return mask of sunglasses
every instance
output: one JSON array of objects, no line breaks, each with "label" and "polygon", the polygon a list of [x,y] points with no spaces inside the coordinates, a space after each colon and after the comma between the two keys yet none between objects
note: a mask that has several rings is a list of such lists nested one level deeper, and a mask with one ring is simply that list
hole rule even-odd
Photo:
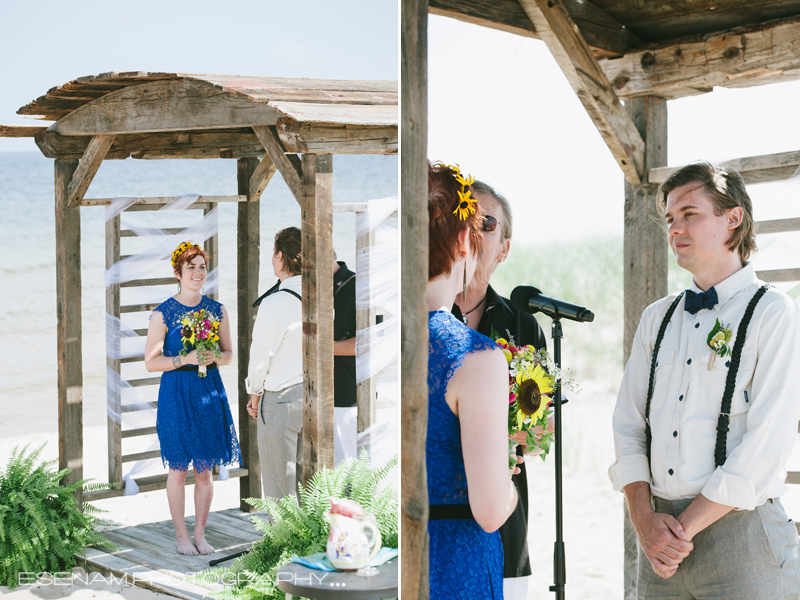
[{"label": "sunglasses", "polygon": [[497,219],[495,217],[486,215],[485,218],[482,229],[482,231],[486,232],[490,232],[494,231],[497,227],[498,223]]}]

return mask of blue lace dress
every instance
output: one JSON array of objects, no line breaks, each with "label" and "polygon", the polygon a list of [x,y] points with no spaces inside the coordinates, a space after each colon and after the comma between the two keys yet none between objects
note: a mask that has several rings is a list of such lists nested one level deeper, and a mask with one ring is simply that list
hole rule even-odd
[{"label": "blue lace dress", "polygon": [[[427,440],[426,445],[427,477],[430,505],[468,505],[468,491],[461,444],[460,422],[445,401],[445,392],[450,379],[468,353],[495,347],[494,341],[470,329],[447,311],[429,312],[429,347],[428,380],[429,395]],[[501,599],[503,595],[503,550],[499,532],[487,533],[472,519],[428,520],[430,542],[430,600],[459,599],[467,600]]]},{"label": "blue lace dress", "polygon": [[[226,394],[218,369],[208,369],[206,377],[200,378],[197,371],[172,370],[163,373],[159,390],[157,416],[157,430],[161,451],[162,461],[172,469],[186,471],[191,463],[195,471],[206,471],[217,465],[229,465],[241,462],[240,450],[234,425]],[[187,312],[203,308],[222,319],[222,304],[204,296],[198,306],[188,307],[171,297],[155,309],[162,314],[167,330],[162,354],[170,357],[178,355],[183,346],[181,340],[181,319]]]}]

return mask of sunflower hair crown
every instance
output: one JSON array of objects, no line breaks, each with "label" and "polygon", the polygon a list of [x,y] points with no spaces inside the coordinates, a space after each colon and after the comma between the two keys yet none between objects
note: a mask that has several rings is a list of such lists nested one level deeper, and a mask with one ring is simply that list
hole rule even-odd
[{"label": "sunflower hair crown", "polygon": [[195,248],[202,251],[202,247],[201,249],[200,246],[194,244],[190,241],[183,241],[172,253],[171,263],[174,269],[178,259],[182,253],[192,248]]},{"label": "sunflower hair crown", "polygon": [[461,185],[461,189],[458,193],[459,199],[452,213],[457,215],[460,221],[466,220],[468,216],[476,212],[476,208],[477,200],[471,195],[473,191],[469,188],[475,181],[475,177],[462,174],[458,164],[452,165],[448,165],[438,160],[432,167],[438,170],[449,169],[452,173],[457,182]]}]

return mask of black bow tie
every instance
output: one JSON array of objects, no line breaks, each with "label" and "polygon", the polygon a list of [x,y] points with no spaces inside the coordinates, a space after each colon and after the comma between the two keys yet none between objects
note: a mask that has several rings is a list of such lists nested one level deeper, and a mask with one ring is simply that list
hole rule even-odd
[{"label": "black bow tie", "polygon": [[715,288],[711,287],[707,291],[700,293],[696,293],[691,290],[686,290],[684,309],[692,315],[696,314],[701,309],[712,309],[718,302],[718,297]]}]

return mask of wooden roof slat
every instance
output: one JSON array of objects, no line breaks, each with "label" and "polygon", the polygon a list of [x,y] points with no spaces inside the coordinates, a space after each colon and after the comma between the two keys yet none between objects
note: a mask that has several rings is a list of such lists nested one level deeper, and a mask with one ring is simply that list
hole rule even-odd
[{"label": "wooden roof slat", "polygon": [[39,132],[47,129],[48,125],[4,125],[0,124],[0,137],[14,138],[33,137]]},{"label": "wooden roof slat", "polygon": [[644,142],[629,114],[619,101],[603,71],[586,43],[574,25],[560,0],[520,0],[523,6],[545,42],[621,168],[628,182],[640,183],[644,168]]},{"label": "wooden roof slat", "polygon": [[716,86],[732,88],[739,88],[800,79],[800,54],[797,42],[800,37],[800,17],[796,17],[684,40],[639,48],[620,58],[599,61],[601,66],[621,98],[651,95],[672,99],[710,92]]},{"label": "wooden roof slat", "polygon": [[398,120],[398,105],[387,105],[360,106],[333,104],[316,104],[297,102],[281,102],[273,101],[268,104],[293,120],[310,124],[319,123],[347,125],[382,126],[397,126]]},{"label": "wooden roof slat", "polygon": [[[741,174],[746,184],[750,184],[786,180],[796,173],[800,167],[800,150],[779,153],[740,158],[722,162],[717,166],[733,168]],[[681,167],[662,167],[648,170],[648,180],[651,184],[662,183],[673,172]]]}]

